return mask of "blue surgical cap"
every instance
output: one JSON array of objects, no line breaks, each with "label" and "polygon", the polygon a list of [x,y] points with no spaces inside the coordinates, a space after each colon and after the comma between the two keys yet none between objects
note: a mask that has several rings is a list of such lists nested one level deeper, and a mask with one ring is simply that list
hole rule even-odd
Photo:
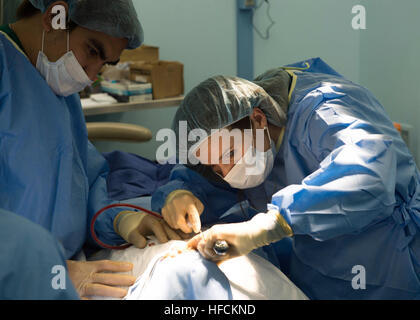
[{"label": "blue surgical cap", "polygon": [[[64,0],[69,5],[69,19],[80,26],[95,31],[102,32],[113,37],[120,38],[124,38],[128,39],[127,49],[134,49],[140,46],[143,42],[144,36],[142,27],[138,19],[136,11],[131,0]],[[58,0],[29,0],[33,6],[44,12],[47,10],[50,5]]]},{"label": "blue surgical cap", "polygon": [[[251,82],[237,77],[231,77],[219,76],[213,77],[201,83],[187,94],[176,114],[173,123],[173,128],[176,134],[179,135],[179,127],[182,121],[186,121],[186,127],[188,135],[193,129],[203,129],[208,136],[212,135],[212,130],[225,128],[246,117],[251,115],[255,107],[259,108],[264,112],[268,122],[279,127],[285,126],[287,121],[288,97],[288,93],[290,81],[290,77],[284,70],[276,69],[268,72],[257,78],[255,82]],[[178,136],[177,142],[181,145],[178,149],[189,150],[197,141],[180,141],[181,137]],[[265,87],[270,91],[269,95],[264,88]]]}]

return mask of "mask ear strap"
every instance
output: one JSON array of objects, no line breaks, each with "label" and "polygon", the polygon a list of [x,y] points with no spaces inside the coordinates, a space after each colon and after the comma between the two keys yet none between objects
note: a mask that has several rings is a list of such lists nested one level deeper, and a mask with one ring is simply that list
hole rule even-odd
[{"label": "mask ear strap", "polygon": [[43,30],[42,37],[42,39],[41,52],[44,53],[44,46],[45,34],[45,30]]},{"label": "mask ear strap", "polygon": [[[255,144],[254,137],[254,133],[252,131],[252,126],[251,115],[249,118],[249,123],[251,127],[252,137],[252,146],[255,147],[254,142]],[[270,141],[271,144],[271,140],[270,129],[269,131],[268,126],[267,124],[264,128],[264,132],[266,129],[268,134],[268,138]],[[257,134],[256,132],[255,134]]]},{"label": "mask ear strap", "polygon": [[[264,127],[264,135],[266,130],[268,132],[268,136],[270,145],[271,145],[271,141],[272,141],[268,126],[268,123],[267,126]],[[256,141],[253,140],[255,139],[252,139],[253,148],[254,151],[256,148]],[[251,117],[249,117],[250,121],[250,125],[252,134],[252,138],[253,138],[254,134],[253,136],[252,128],[252,124]]]},{"label": "mask ear strap", "polygon": [[[252,145],[252,153],[254,157],[256,153],[256,138],[254,141],[254,136],[252,123],[251,116],[249,116],[250,124],[251,133]],[[256,131],[255,134],[257,134]]]},{"label": "mask ear strap", "polygon": [[70,48],[69,41],[70,25],[71,20],[70,19],[70,15],[71,14],[67,13],[67,22],[66,26],[67,34],[67,51],[68,53]]},{"label": "mask ear strap", "polygon": [[263,129],[266,129],[268,133],[269,141],[271,145],[271,141],[272,141],[268,126],[268,123],[267,126]]}]

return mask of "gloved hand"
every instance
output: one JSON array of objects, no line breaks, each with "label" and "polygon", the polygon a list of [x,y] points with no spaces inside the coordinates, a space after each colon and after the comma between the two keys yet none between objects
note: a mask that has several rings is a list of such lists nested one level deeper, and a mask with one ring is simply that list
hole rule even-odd
[{"label": "gloved hand", "polygon": [[142,212],[124,211],[116,216],[114,220],[114,229],[123,239],[141,249],[145,247],[147,242],[146,236],[155,235],[160,243],[165,243],[169,240],[180,240],[186,236],[179,231],[172,230],[163,219],[158,218]]},{"label": "gloved hand", "polygon": [[132,270],[133,266],[131,263],[104,260],[102,261],[88,261],[90,262],[68,260],[67,265],[70,278],[81,298],[86,300],[90,296],[122,298],[127,295],[127,290],[117,286],[127,287],[132,286],[137,279],[131,275],[115,274],[109,272],[128,272]]},{"label": "gloved hand", "polygon": [[[253,250],[279,240],[285,237],[289,237],[293,235],[292,229],[278,211],[270,211],[267,213],[261,213],[253,217],[250,221],[239,223],[216,225],[201,234],[197,235],[188,242],[187,247],[198,250],[202,256],[210,260],[217,261],[228,259],[249,253]],[[212,248],[217,240],[225,240],[229,245],[229,249],[225,256],[217,255]]]},{"label": "gloved hand", "polygon": [[162,215],[165,221],[174,229],[179,229],[188,234],[193,232],[198,233],[201,229],[201,225],[200,216],[204,210],[204,206],[202,203],[194,194],[187,190],[176,190],[168,195],[164,206],[162,209]]}]

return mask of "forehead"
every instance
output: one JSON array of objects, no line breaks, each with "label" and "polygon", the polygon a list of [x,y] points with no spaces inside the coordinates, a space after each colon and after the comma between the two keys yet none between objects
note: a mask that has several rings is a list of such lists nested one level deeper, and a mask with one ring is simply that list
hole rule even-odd
[{"label": "forehead", "polygon": [[74,36],[79,38],[82,40],[93,40],[97,42],[102,44],[106,55],[109,61],[115,61],[119,59],[122,51],[125,49],[128,43],[128,39],[122,38],[113,37],[105,33],[92,30],[80,26],[73,31]]}]

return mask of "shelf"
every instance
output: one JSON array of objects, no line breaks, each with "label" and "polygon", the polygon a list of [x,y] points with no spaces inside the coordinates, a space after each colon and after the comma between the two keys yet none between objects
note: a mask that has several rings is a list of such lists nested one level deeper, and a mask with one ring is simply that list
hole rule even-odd
[{"label": "shelf", "polygon": [[146,101],[142,102],[126,103],[120,103],[104,105],[87,106],[83,107],[83,111],[85,116],[99,115],[106,114],[117,113],[131,111],[135,111],[149,109],[169,107],[178,107],[184,99],[183,95],[178,97],[165,99],[163,99]]}]

